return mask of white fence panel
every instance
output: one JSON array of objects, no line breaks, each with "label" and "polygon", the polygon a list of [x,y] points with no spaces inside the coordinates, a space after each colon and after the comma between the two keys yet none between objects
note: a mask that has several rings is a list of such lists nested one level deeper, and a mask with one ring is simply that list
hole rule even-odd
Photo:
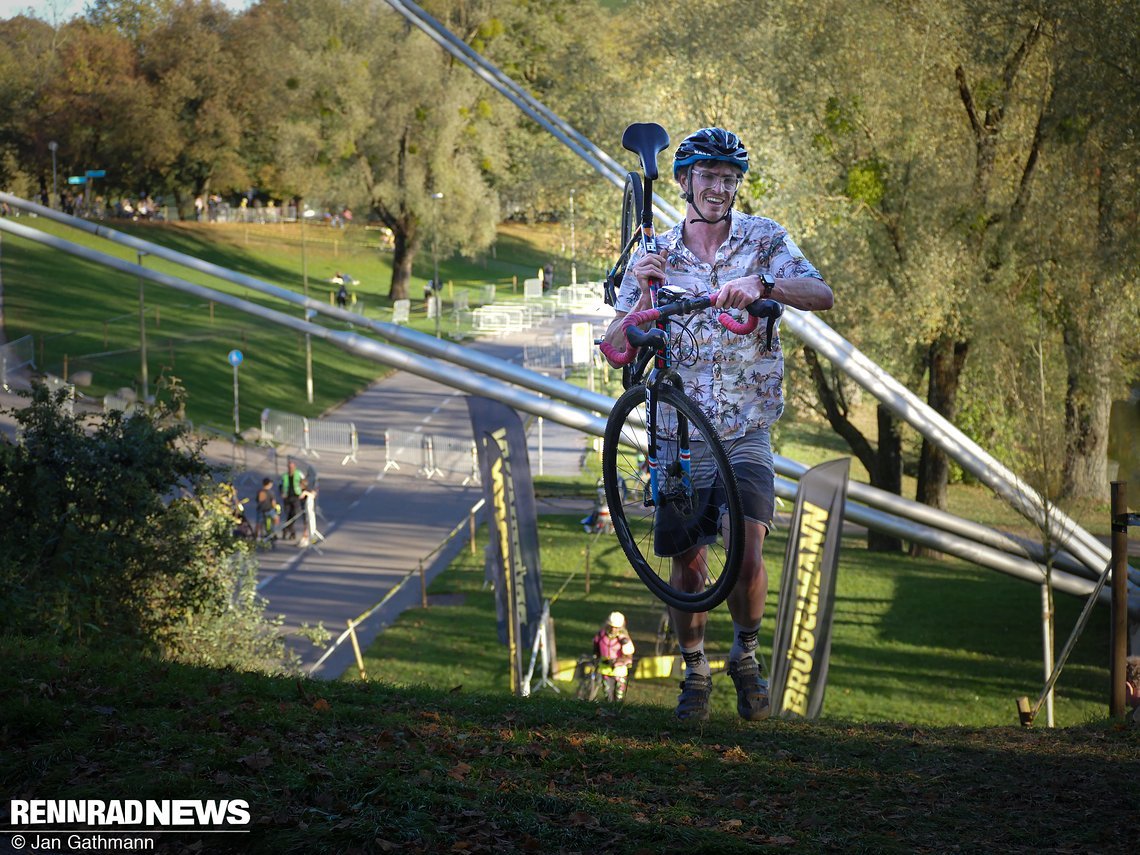
[{"label": "white fence panel", "polygon": [[7,386],[10,376],[23,367],[30,366],[34,368],[34,343],[31,335],[26,335],[7,344],[0,348],[0,384]]},{"label": "white fence panel", "polygon": [[357,462],[358,436],[354,423],[331,420],[316,419],[318,420],[307,420],[308,427],[307,436],[308,442],[306,449],[315,456],[319,458],[319,452],[330,452],[344,455],[340,465],[345,465],[348,461]]},{"label": "white fence panel", "polygon": [[262,411],[261,418],[261,442],[266,443],[288,445],[302,450],[306,449],[306,438],[307,426],[306,419],[299,415],[272,410],[267,408]]}]

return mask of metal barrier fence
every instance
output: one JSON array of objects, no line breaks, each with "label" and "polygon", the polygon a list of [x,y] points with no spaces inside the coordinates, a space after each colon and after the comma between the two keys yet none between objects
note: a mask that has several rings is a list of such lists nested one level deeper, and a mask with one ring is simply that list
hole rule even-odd
[{"label": "metal barrier fence", "polygon": [[34,354],[34,343],[31,335],[26,335],[7,344],[0,348],[0,385],[8,386],[9,375],[26,366],[35,367]]},{"label": "metal barrier fence", "polygon": [[[388,429],[384,431],[385,445],[385,463],[381,474],[393,470],[416,474],[429,479],[436,478],[462,477],[461,485],[480,484],[476,445],[471,438],[454,437]],[[405,471],[401,464],[407,467]]]},{"label": "metal barrier fence", "polygon": [[573,348],[570,344],[554,343],[555,344],[532,345],[524,345],[523,352],[523,367],[534,370],[557,370],[563,377],[572,365]]},{"label": "metal barrier fence", "polygon": [[306,450],[318,459],[321,451],[343,455],[340,465],[345,465],[348,461],[357,462],[357,453],[359,446],[357,432],[354,423],[319,419],[310,421],[306,419],[307,431],[307,441]]},{"label": "metal barrier fence", "polygon": [[303,417],[294,414],[276,411],[267,408],[262,411],[261,418],[261,442],[272,444],[289,445],[301,449],[305,448],[306,421]]},{"label": "metal barrier fence", "polygon": [[261,415],[261,442],[292,446],[299,449],[303,455],[319,458],[322,451],[343,454],[341,465],[356,461],[359,447],[358,435],[354,423],[320,419],[310,420],[298,415],[265,408]]}]

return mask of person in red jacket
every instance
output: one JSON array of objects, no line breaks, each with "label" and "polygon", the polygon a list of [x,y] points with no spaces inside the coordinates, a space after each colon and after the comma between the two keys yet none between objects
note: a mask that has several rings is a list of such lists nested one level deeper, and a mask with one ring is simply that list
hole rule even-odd
[{"label": "person in red jacket", "polygon": [[593,639],[594,654],[598,659],[597,672],[602,678],[603,689],[606,697],[616,702],[623,700],[628,683],[628,669],[631,664],[635,648],[627,630],[625,617],[621,612],[613,611]]}]

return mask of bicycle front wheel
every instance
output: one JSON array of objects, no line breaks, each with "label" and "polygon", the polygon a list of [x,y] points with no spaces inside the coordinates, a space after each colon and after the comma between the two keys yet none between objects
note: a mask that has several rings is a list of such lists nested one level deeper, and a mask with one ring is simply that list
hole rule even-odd
[{"label": "bicycle front wheel", "polygon": [[[740,570],[744,546],[744,519],[737,483],[721,441],[705,414],[681,390],[663,385],[656,393],[657,436],[646,435],[646,387],[640,384],[626,391],[611,409],[604,436],[602,472],[613,527],[624,552],[634,570],[654,595],[670,606],[688,612],[706,612],[723,602],[734,586]],[[621,487],[638,476],[641,455],[647,456],[656,471],[656,497],[648,479],[640,489],[625,492]],[[677,436],[690,438],[688,443],[678,441]]]}]

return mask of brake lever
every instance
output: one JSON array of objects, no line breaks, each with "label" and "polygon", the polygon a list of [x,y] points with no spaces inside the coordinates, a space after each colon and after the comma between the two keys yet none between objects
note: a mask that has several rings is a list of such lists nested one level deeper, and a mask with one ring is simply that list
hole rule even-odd
[{"label": "brake lever", "polygon": [[764,351],[771,352],[776,321],[782,316],[784,309],[783,304],[771,299],[759,299],[745,307],[748,314],[755,318],[767,318]]}]

